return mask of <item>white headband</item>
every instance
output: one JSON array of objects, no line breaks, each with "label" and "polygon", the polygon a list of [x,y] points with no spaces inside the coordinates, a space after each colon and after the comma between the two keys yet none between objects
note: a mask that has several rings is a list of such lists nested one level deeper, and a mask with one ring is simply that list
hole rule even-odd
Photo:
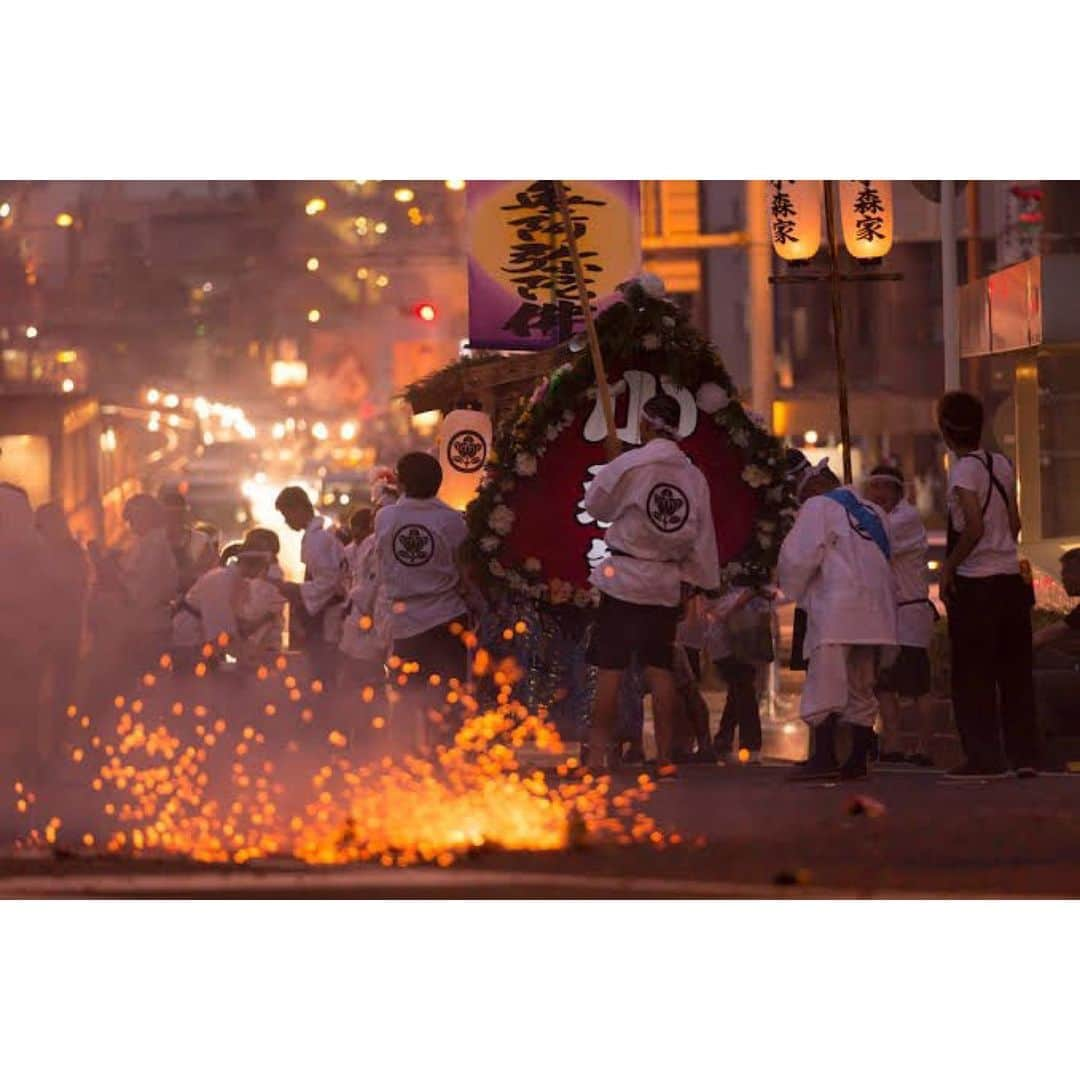
[{"label": "white headband", "polygon": [[648,422],[650,426],[656,430],[670,435],[674,437],[678,437],[678,427],[671,425],[664,420],[649,413],[643,409],[642,412],[642,419]]},{"label": "white headband", "polygon": [[905,482],[904,480],[889,473],[873,473],[868,477],[868,481],[882,480],[894,484],[903,491],[905,487]]},{"label": "white headband", "polygon": [[797,481],[795,489],[796,498],[798,497],[807,483],[813,478],[821,475],[830,470],[829,461],[826,457],[819,461],[817,465],[808,466],[802,470]]}]

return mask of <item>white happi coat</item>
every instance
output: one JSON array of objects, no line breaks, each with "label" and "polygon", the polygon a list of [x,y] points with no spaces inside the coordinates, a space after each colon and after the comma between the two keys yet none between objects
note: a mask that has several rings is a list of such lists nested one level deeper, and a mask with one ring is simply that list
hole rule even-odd
[{"label": "white happi coat", "polygon": [[129,627],[134,634],[169,632],[172,619],[172,606],[179,592],[179,576],[174,556],[163,527],[158,527],[136,538],[128,551],[120,559],[120,569],[128,605]]},{"label": "white happi coat", "polygon": [[319,515],[315,515],[304,531],[301,541],[301,559],[305,568],[305,580],[300,586],[301,599],[309,616],[318,616],[324,641],[336,642],[340,635],[340,618],[344,605],[346,565],[344,547],[327,520]]},{"label": "white happi coat", "polygon": [[175,645],[193,647],[209,642],[215,644],[222,633],[226,633],[235,647],[238,637],[237,616],[247,591],[247,583],[241,576],[236,565],[209,570],[196,580],[184,597],[184,603],[173,618],[173,641]]},{"label": "white happi coat", "polygon": [[352,586],[347,598],[340,650],[350,657],[363,660],[385,661],[390,645],[388,633],[389,607],[378,579],[378,565],[375,534],[373,532],[357,545],[351,545],[350,560]]},{"label": "white happi coat", "polygon": [[390,608],[388,629],[392,640],[408,638],[453,621],[467,611],[457,559],[458,552],[468,535],[463,515],[437,498],[419,499],[402,496],[396,503],[381,510],[376,517],[375,528],[378,579]]},{"label": "white happi coat", "polygon": [[709,488],[705,477],[671,439],[655,438],[643,446],[627,451],[601,468],[585,492],[584,507],[596,520],[612,522],[604,537],[609,548],[623,554],[611,554],[594,567],[589,579],[601,592],[629,603],[675,607],[681,603],[681,582],[709,590],[719,587],[719,564]]},{"label": "white happi coat", "polygon": [[933,628],[934,610],[928,598],[929,592],[927,570],[928,538],[917,508],[903,499],[887,516],[891,545],[891,561],[896,580],[898,606],[897,617],[899,645],[925,649],[929,647]]},{"label": "white happi coat", "polygon": [[[807,612],[807,630],[804,650],[809,662],[799,712],[809,724],[816,724],[833,712],[847,722],[872,726],[875,709],[872,692],[873,665],[865,650],[851,646],[897,645],[896,585],[892,569],[878,545],[854,530],[844,507],[826,496],[815,496],[805,502],[781,548],[778,564],[778,582],[782,592]],[[868,505],[888,529],[886,519],[872,503]]]},{"label": "white happi coat", "polygon": [[346,592],[351,592],[359,582],[363,562],[368,556],[373,546],[373,532],[360,541],[354,540],[344,546],[343,554],[345,562]]},{"label": "white happi coat", "polygon": [[[261,623],[258,628],[250,631],[245,637],[243,658],[253,661],[263,654],[277,652],[281,650],[284,625],[284,612],[285,600],[278,589],[270,580],[268,576],[258,576],[249,580],[237,612],[241,625]],[[267,615],[273,616],[269,621],[263,622]]]}]

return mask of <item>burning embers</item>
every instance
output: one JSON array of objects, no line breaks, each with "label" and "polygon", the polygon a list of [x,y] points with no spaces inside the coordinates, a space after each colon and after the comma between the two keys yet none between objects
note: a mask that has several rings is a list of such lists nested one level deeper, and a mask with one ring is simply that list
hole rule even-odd
[{"label": "burning embers", "polygon": [[[332,700],[319,684],[299,681],[283,656],[247,676],[189,677],[169,671],[171,660],[162,657],[162,672],[143,677],[137,698],[116,697],[107,725],[69,709],[73,734],[67,754],[72,784],[81,794],[75,831],[49,812],[48,797],[15,782],[16,809],[34,823],[19,845],[138,857],[182,857],[199,861],[241,864],[270,857],[290,857],[313,865],[376,861],[386,866],[443,865],[480,850],[553,851],[584,843],[680,843],[678,835],[665,837],[641,808],[654,787],[645,775],[627,790],[615,791],[611,779],[583,773],[565,752],[555,727],[513,699],[513,661],[497,662],[480,649],[473,668],[487,695],[482,706],[478,688],[395,666],[389,692],[365,686]],[[399,749],[411,682],[422,689],[431,723],[413,726],[408,742],[416,745],[416,728],[425,728],[427,749],[411,753]],[[456,711],[455,732],[444,715]],[[526,766],[526,757],[548,767]]]}]

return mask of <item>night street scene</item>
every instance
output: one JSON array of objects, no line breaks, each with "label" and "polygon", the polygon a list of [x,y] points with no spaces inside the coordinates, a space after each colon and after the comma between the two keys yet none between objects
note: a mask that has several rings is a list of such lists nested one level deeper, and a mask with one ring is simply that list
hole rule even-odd
[{"label": "night street scene", "polygon": [[1080,890],[1080,178],[1075,142],[1075,38],[1064,10],[773,1],[770,5],[521,3],[279,4],[20,1],[5,6],[0,216],[0,1064],[3,1080],[973,1080],[1071,1078]]},{"label": "night street scene", "polygon": [[444,180],[0,181],[0,685],[3,695],[0,897],[487,897],[491,898],[1074,897],[1080,890],[1080,326],[1080,183],[1067,181]]}]

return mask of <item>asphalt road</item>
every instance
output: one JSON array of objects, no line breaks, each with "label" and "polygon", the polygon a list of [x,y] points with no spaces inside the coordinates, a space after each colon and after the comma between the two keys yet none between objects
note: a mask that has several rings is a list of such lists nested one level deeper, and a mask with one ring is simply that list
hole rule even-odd
[{"label": "asphalt road", "polygon": [[[950,784],[934,772],[895,768],[859,784],[802,786],[786,783],[784,767],[696,767],[685,768],[679,783],[661,786],[649,805],[662,827],[680,830],[690,842],[660,850],[649,846],[594,848],[548,854],[485,851],[448,869],[298,868],[283,860],[258,868],[231,869],[123,860],[68,858],[9,859],[0,862],[0,896],[389,897],[701,897],[1080,896],[1080,775],[1047,775],[1031,781],[1006,780],[972,786]],[[857,811],[861,796],[881,804],[879,816]]]}]

